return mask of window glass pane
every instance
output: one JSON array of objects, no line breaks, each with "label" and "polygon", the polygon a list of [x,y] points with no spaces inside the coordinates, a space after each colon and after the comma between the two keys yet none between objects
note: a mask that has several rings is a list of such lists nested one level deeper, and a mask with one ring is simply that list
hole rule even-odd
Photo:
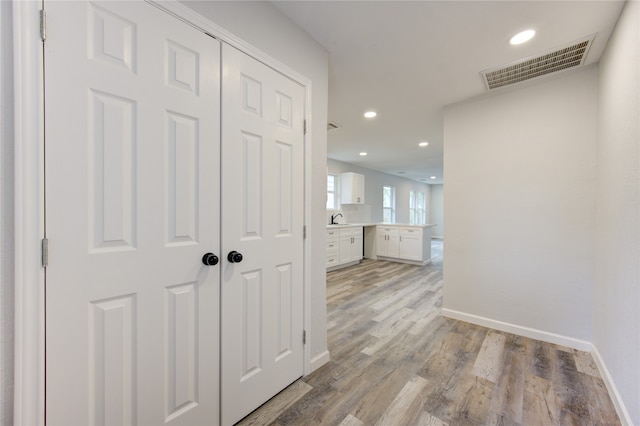
[{"label": "window glass pane", "polygon": [[338,184],[337,175],[332,175],[330,173],[327,177],[327,202],[326,209],[339,209],[338,202],[338,192],[337,194]]},{"label": "window glass pane", "polygon": [[329,209],[336,209],[335,200],[335,194],[331,193],[328,193],[327,198],[327,204],[326,208]]},{"label": "window glass pane", "polygon": [[395,223],[395,188],[390,186],[383,186],[383,222]]},{"label": "window glass pane", "polygon": [[334,192],[335,190],[335,176],[331,175],[328,175],[327,184],[327,188],[328,192]]}]

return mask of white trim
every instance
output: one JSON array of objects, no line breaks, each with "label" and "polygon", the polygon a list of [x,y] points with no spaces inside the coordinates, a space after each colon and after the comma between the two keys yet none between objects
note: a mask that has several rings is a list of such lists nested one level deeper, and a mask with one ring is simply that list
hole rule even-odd
[{"label": "white trim", "polygon": [[40,242],[44,235],[44,187],[43,64],[43,44],[40,38],[39,16],[40,3],[35,1],[13,1],[14,61],[15,188],[15,309],[14,424],[19,425],[31,425],[44,424],[45,401],[44,372],[45,361],[44,346],[44,291],[45,275],[41,263]]},{"label": "white trim", "polygon": [[326,268],[326,272],[331,272],[348,267],[349,267],[360,264],[362,260],[355,260],[350,262],[342,264],[336,265],[335,266]]},{"label": "white trim", "polygon": [[540,330],[500,321],[449,309],[443,308],[441,311],[442,315],[446,317],[463,321],[506,332],[515,334],[534,339],[564,346],[584,351],[590,352],[592,348],[592,344],[590,342]]},{"label": "white trim", "polygon": [[311,361],[311,372],[314,371],[319,368],[330,360],[330,354],[328,350],[326,350],[321,353],[315,356]]},{"label": "white trim", "polygon": [[633,422],[620,395],[601,355],[595,345],[592,345],[592,348],[591,352],[598,369],[616,409],[616,411],[621,421],[625,425],[633,426]]},{"label": "white trim", "polygon": [[414,265],[419,266],[425,266],[432,263],[432,262],[431,258],[427,259],[423,261],[416,261],[407,259],[392,257],[383,256],[377,255],[377,259],[380,260],[389,261],[398,263],[402,263]]},{"label": "white trim", "polygon": [[311,85],[309,81],[309,86],[306,86],[305,93],[305,119],[307,120],[306,131],[304,138],[304,162],[305,166],[304,179],[304,228],[306,232],[306,237],[303,243],[304,262],[303,266],[304,294],[304,309],[303,313],[304,329],[307,334],[306,342],[304,346],[303,369],[303,374],[308,375],[314,370],[311,358],[311,327],[312,323],[311,312],[312,299],[311,296],[312,268],[311,255],[312,251],[313,231],[311,216],[312,208],[312,182],[311,175],[312,165],[311,122],[310,118],[311,106]]}]

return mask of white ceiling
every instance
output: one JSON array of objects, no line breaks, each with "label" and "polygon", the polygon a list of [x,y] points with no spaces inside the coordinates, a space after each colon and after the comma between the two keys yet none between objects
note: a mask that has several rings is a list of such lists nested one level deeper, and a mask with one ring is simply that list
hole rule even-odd
[{"label": "white ceiling", "polygon": [[[284,1],[272,1],[277,8],[305,30],[330,52],[329,92],[329,120],[342,127],[328,132],[328,154],[330,158],[385,172],[431,183],[443,183],[443,106],[485,93],[481,71],[559,48],[591,34],[598,33],[584,65],[598,61],[625,2],[614,1]],[[536,30],[536,37],[525,45],[511,46],[508,42],[511,36],[530,27]],[[372,109],[379,114],[375,119],[365,119],[362,113]],[[418,143],[424,140],[429,142],[428,148],[419,148]],[[369,153],[366,157],[358,156],[361,151]]]}]

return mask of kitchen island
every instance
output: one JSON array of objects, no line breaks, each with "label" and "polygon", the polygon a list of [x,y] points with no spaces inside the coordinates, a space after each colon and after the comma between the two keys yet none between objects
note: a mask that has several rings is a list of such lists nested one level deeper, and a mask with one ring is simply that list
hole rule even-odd
[{"label": "kitchen island", "polygon": [[365,231],[365,241],[369,240],[365,247],[365,257],[369,258],[421,265],[425,265],[431,262],[431,228],[435,226],[434,224],[417,225],[409,224],[399,224],[381,223]]}]

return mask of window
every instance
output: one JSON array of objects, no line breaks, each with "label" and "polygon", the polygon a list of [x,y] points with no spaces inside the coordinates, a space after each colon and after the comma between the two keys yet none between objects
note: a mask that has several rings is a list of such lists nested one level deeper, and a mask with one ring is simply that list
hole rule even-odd
[{"label": "window", "polygon": [[338,176],[336,175],[329,174],[327,178],[327,200],[326,209],[339,209],[338,200],[338,192],[337,190]]},{"label": "window", "polygon": [[395,187],[387,186],[383,186],[383,222],[388,223],[395,223]]},{"label": "window", "polygon": [[426,224],[426,208],[425,197],[424,192],[410,191],[410,198],[409,202],[410,212],[410,224]]}]

